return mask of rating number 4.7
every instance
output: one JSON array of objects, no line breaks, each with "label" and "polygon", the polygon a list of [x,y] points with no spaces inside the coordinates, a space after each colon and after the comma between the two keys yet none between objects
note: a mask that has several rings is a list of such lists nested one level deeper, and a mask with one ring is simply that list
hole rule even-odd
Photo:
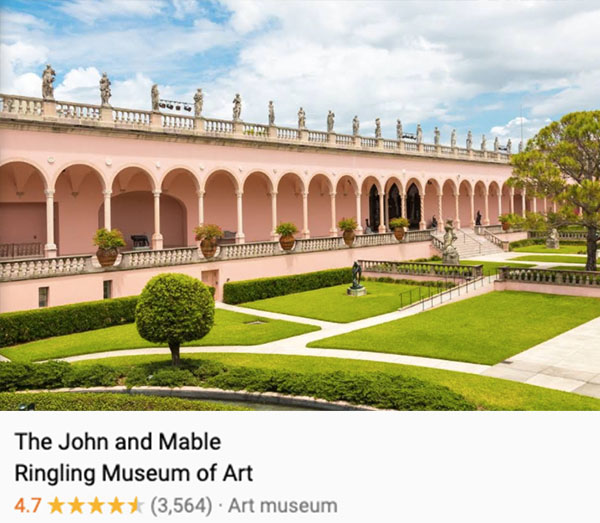
[{"label": "rating number 4.7", "polygon": [[35,504],[31,510],[26,507],[25,504],[24,498],[20,498],[16,504],[14,508],[16,510],[21,512],[22,513],[31,513],[29,512],[35,513],[37,510],[41,502],[42,498],[33,497],[32,496],[31,501],[35,503]]}]

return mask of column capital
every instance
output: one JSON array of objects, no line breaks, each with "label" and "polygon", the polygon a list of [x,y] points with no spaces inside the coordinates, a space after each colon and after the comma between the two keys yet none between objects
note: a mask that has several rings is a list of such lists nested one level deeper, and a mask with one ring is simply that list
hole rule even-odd
[{"label": "column capital", "polygon": [[160,196],[162,192],[161,190],[153,190],[152,193],[155,198],[161,197]]},{"label": "column capital", "polygon": [[360,198],[362,196],[362,192],[361,191],[357,191],[355,194],[356,199],[357,198]]},{"label": "column capital", "polygon": [[196,193],[198,197],[204,197],[205,193],[205,191],[203,190],[197,190]]},{"label": "column capital", "polygon": [[103,190],[102,192],[105,198],[108,197],[110,197],[112,194],[112,190]]},{"label": "column capital", "polygon": [[243,190],[236,190],[235,193],[237,198],[241,198],[242,197],[244,193],[243,194]]},{"label": "column capital", "polygon": [[53,197],[55,193],[55,190],[51,189],[47,189],[43,191],[45,192],[43,193],[47,196],[45,197]]},{"label": "column capital", "polygon": [[308,198],[308,193],[309,195],[308,191],[304,191],[301,193],[303,198],[304,199]]},{"label": "column capital", "polygon": [[337,192],[333,191],[329,193],[330,197],[334,198],[336,197],[336,193]]},{"label": "column capital", "polygon": [[278,191],[274,190],[275,191],[270,191],[268,194],[272,197],[276,197],[278,195]]}]

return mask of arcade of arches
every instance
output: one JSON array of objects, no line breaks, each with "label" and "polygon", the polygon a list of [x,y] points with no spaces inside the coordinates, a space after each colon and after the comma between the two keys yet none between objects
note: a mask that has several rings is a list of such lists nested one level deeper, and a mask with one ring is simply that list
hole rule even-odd
[{"label": "arcade of arches", "polygon": [[65,166],[55,178],[24,161],[13,161],[0,166],[0,246],[18,244],[32,246],[29,252],[48,256],[93,253],[92,237],[98,227],[117,228],[123,232],[128,250],[132,248],[131,235],[146,235],[155,249],[195,245],[193,228],[200,223],[216,223],[236,242],[269,241],[277,238],[274,230],[277,224],[286,221],[295,222],[303,238],[338,235],[337,222],[343,217],[355,217],[359,224],[359,233],[385,232],[390,219],[402,216],[408,219],[412,229],[428,229],[434,216],[441,227],[444,219],[453,219],[459,227],[473,227],[477,211],[481,212],[483,225],[497,223],[499,214],[509,212],[522,213],[526,210],[545,210],[545,200],[529,199],[523,194],[495,181],[478,180],[473,184],[467,180],[448,178],[443,180],[412,178],[403,183],[393,175],[383,180],[369,175],[360,182],[354,175],[347,174],[338,178],[324,173],[316,173],[306,180],[294,172],[281,172],[276,176],[255,170],[238,177],[223,168],[202,177],[183,167],[170,170],[159,183],[142,167],[132,166],[121,169],[111,178],[85,162]]}]

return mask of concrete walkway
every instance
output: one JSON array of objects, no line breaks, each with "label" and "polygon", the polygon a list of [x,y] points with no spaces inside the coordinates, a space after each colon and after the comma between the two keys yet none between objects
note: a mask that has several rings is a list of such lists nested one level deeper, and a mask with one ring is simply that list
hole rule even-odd
[{"label": "concrete walkway", "polygon": [[0,356],[0,362],[10,362],[11,360],[1,355]]}]

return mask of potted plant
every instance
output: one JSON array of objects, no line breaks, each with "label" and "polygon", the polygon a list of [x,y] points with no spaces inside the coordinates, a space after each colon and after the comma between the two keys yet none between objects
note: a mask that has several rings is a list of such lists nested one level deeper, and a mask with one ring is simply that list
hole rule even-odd
[{"label": "potted plant", "polygon": [[523,224],[523,218],[513,213],[506,213],[508,214],[503,214],[499,216],[499,220],[501,224],[504,231],[507,231],[512,228],[519,225]]},{"label": "potted plant", "polygon": [[211,258],[215,255],[217,247],[217,239],[222,238],[223,236],[223,232],[220,227],[214,224],[202,224],[194,228],[195,235],[195,239],[200,242],[200,248],[202,253],[205,258]]},{"label": "potted plant", "polygon": [[389,225],[392,230],[393,228],[394,235],[397,241],[401,241],[404,237],[405,233],[405,228],[409,226],[409,222],[406,218],[398,217],[399,218],[394,218],[390,220]]},{"label": "potted plant", "polygon": [[350,248],[354,242],[355,238],[355,230],[357,229],[358,225],[354,218],[343,218],[338,222],[338,226],[343,232],[343,237],[345,244]]},{"label": "potted plant", "polygon": [[108,267],[114,265],[115,262],[118,255],[118,248],[125,246],[125,242],[122,233],[116,229],[109,230],[105,228],[101,228],[97,230],[92,243],[98,247],[96,255],[99,262],[102,267]]},{"label": "potted plant", "polygon": [[279,224],[275,230],[276,233],[280,235],[279,243],[280,243],[282,249],[286,251],[290,251],[294,245],[295,241],[293,234],[297,233],[298,231],[297,227],[293,223],[289,222],[284,222]]}]

